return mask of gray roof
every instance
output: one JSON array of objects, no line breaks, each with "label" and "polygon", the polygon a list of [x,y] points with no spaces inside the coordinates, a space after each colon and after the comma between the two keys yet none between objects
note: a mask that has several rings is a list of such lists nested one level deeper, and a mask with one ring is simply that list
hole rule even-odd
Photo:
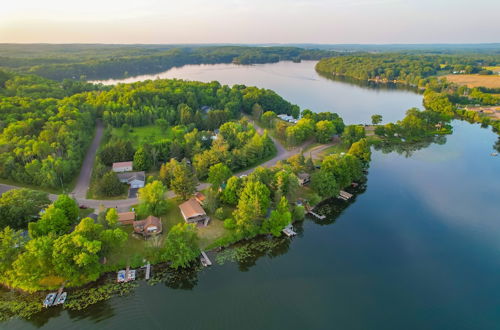
[{"label": "gray roof", "polygon": [[145,180],[145,172],[143,171],[139,171],[141,172],[130,172],[118,173],[117,175],[120,180],[121,181],[125,181],[130,182],[134,180],[146,181]]}]

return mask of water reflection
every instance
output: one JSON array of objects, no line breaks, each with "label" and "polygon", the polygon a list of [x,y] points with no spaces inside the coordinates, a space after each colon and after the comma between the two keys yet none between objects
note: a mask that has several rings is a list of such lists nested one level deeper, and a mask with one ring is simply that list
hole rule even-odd
[{"label": "water reflection", "polygon": [[360,182],[357,187],[351,187],[344,189],[346,191],[354,195],[352,198],[346,201],[336,198],[332,198],[324,201],[319,204],[315,208],[315,212],[327,217],[321,220],[315,217],[308,217],[318,225],[329,225],[334,223],[337,219],[348,207],[356,202],[357,197],[365,192],[367,188],[367,181],[363,182]]},{"label": "water reflection", "polygon": [[318,75],[324,78],[335,81],[349,84],[358,86],[369,89],[382,90],[398,90],[409,91],[417,93],[423,93],[418,88],[399,83],[378,83],[374,81],[356,79],[351,77],[334,75],[330,74],[317,72]]},{"label": "water reflection", "polygon": [[190,267],[185,268],[173,269],[166,265],[160,265],[154,266],[154,270],[152,279],[149,282],[150,285],[155,285],[159,283],[163,283],[167,287],[173,289],[188,290],[192,290],[198,283],[198,274],[202,267],[198,263]]},{"label": "water reflection", "polygon": [[384,142],[374,145],[374,149],[383,153],[388,154],[394,152],[405,157],[406,158],[410,158],[416,151],[427,148],[432,144],[445,145],[447,140],[447,137],[443,135],[438,135],[440,136],[430,137],[419,142],[403,143],[397,143],[397,144],[389,142],[385,143]]}]

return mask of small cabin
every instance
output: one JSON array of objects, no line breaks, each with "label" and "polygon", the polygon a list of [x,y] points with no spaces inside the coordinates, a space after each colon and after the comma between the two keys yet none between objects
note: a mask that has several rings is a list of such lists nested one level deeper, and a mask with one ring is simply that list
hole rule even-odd
[{"label": "small cabin", "polygon": [[194,195],[194,197],[198,203],[202,206],[203,206],[204,202],[206,198],[206,197],[203,193],[199,192],[196,192]]},{"label": "small cabin", "polygon": [[207,226],[210,219],[204,210],[199,203],[195,198],[190,198],[189,200],[179,205],[179,208],[184,219],[188,223],[194,223],[198,225],[202,225]]},{"label": "small cabin", "polygon": [[125,225],[132,225],[135,220],[136,216],[135,212],[121,212],[123,213],[118,213],[118,220],[120,224]]},{"label": "small cabin", "polygon": [[132,161],[128,161],[126,162],[117,162],[112,164],[112,171],[115,172],[119,173],[124,172],[128,172],[133,170],[133,163]]}]

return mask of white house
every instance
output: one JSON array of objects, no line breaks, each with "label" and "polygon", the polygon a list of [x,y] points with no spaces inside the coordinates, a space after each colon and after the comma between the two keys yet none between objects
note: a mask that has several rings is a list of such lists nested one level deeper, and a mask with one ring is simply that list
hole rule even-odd
[{"label": "white house", "polygon": [[117,175],[120,181],[120,182],[129,184],[131,188],[140,188],[144,187],[145,183],[145,173],[146,172],[143,171],[139,172],[132,172],[120,173]]},{"label": "white house", "polygon": [[133,167],[133,162],[131,161],[127,161],[129,162],[119,162],[113,163],[112,168],[113,172],[118,172],[116,173],[132,171]]}]

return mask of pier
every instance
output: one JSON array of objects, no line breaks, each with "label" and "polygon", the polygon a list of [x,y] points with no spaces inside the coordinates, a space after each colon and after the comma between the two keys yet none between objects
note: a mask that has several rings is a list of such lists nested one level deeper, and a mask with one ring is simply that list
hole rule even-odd
[{"label": "pier", "polygon": [[148,262],[146,266],[146,270],[145,279],[148,280],[150,279],[150,275],[151,267],[150,263]]},{"label": "pier", "polygon": [[291,224],[289,225],[282,230],[283,233],[289,237],[291,237],[297,235],[297,233],[293,230],[293,226]]},{"label": "pier", "polygon": [[212,265],[212,263],[205,252],[203,251],[201,251],[201,262],[204,267],[207,267]]},{"label": "pier", "polygon": [[324,215],[320,215],[312,211],[314,210],[307,205],[306,206],[306,214],[309,214],[319,219],[320,220],[322,220],[326,218],[326,216]]},{"label": "pier", "polygon": [[349,193],[342,190],[338,193],[340,194],[336,197],[338,198],[346,201],[350,199],[353,195]]}]

